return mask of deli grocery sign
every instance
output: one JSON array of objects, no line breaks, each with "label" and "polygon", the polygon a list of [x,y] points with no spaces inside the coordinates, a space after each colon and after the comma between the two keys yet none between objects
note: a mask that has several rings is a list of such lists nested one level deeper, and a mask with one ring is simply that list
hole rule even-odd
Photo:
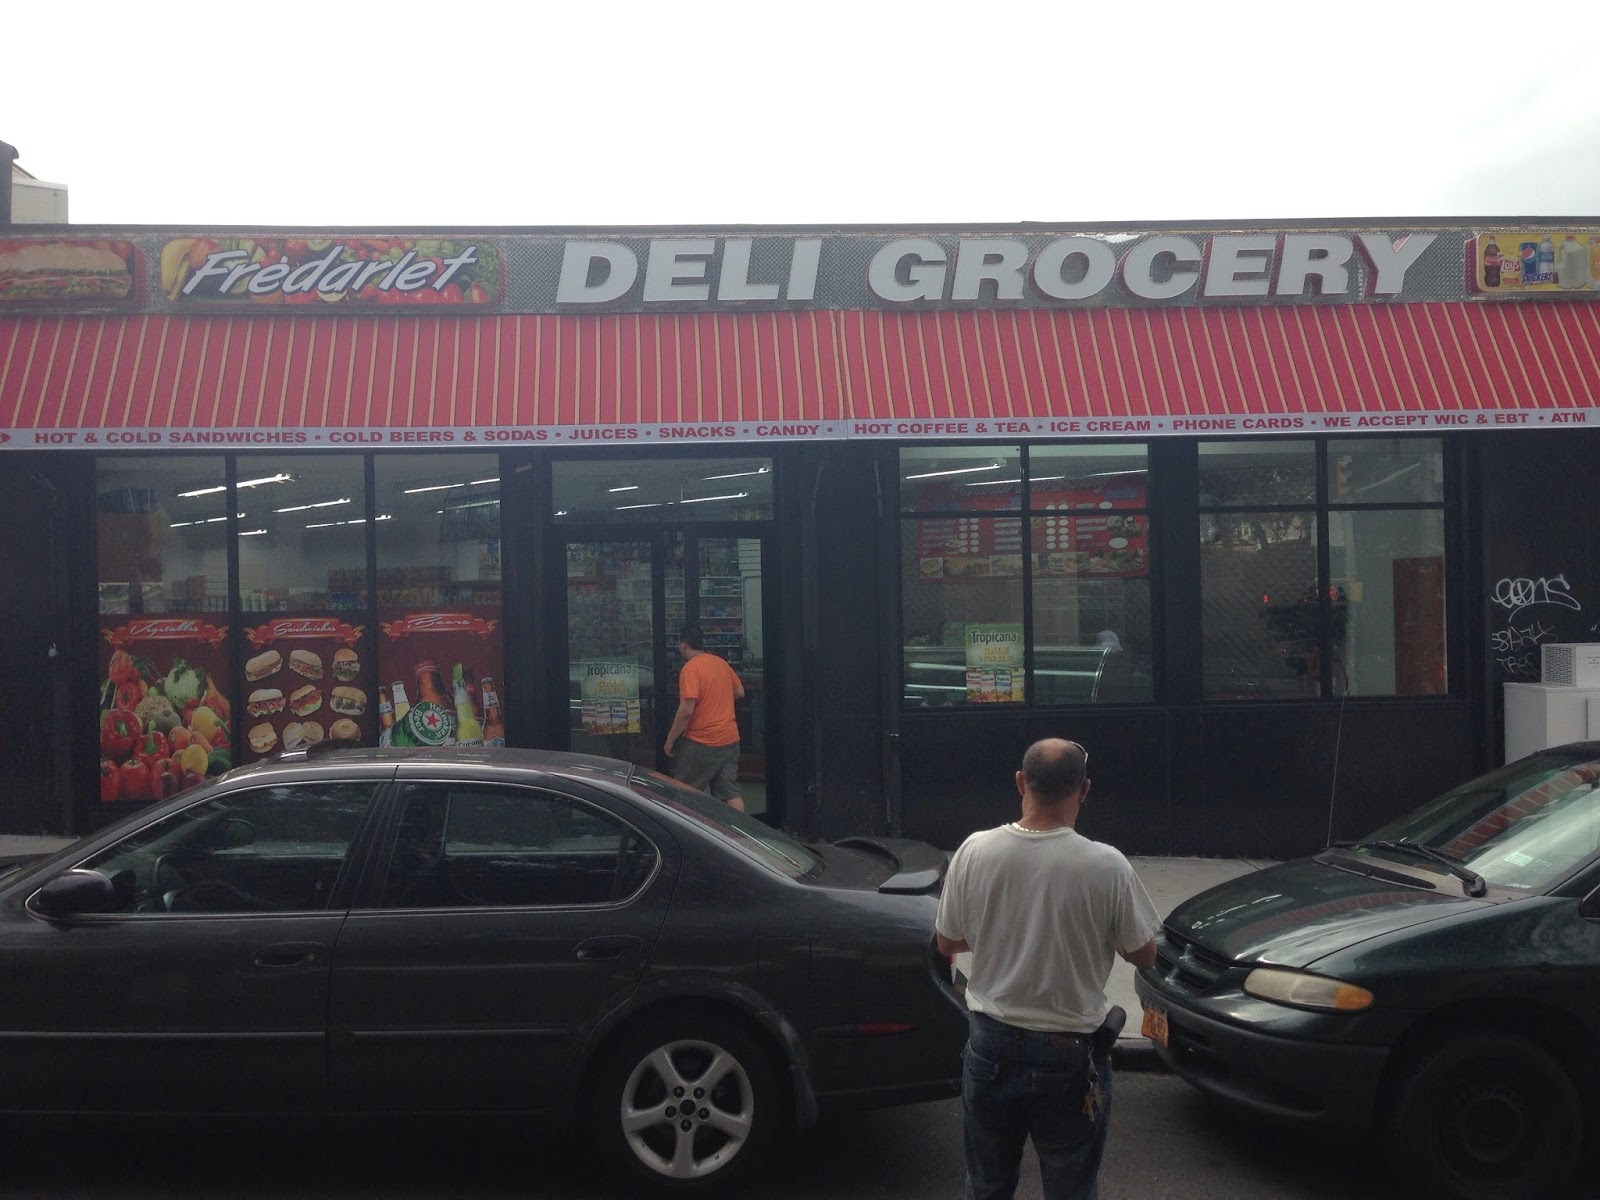
[{"label": "deli grocery sign", "polygon": [[1294,303],[1309,304],[1600,296],[1600,231],[1574,227],[1510,229],[1281,229],[1117,232],[1029,227],[976,232],[747,232],[528,234],[523,235],[216,232],[178,237],[112,232],[14,238],[0,243],[0,311],[129,311],[291,314],[310,304],[323,313],[356,310],[381,313],[434,304],[458,311],[567,314],[847,309],[883,310],[1146,307]]}]

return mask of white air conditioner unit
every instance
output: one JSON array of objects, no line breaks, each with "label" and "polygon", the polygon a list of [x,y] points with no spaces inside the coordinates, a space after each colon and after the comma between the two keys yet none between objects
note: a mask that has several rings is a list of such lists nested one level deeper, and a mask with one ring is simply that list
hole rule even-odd
[{"label": "white air conditioner unit", "polygon": [[1548,643],[1541,646],[1541,682],[1549,685],[1592,688],[1600,687],[1600,643]]}]

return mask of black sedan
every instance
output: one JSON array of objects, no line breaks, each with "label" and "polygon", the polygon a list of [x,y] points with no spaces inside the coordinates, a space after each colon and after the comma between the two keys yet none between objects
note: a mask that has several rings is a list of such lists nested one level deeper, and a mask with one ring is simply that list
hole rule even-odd
[{"label": "black sedan", "polygon": [[1471,781],[1364,839],[1231,881],[1184,902],[1168,917],[1158,940],[1158,962],[1135,977],[1147,1033],[1174,1070],[1203,1091],[1272,1118],[1347,1134],[1382,1133],[1395,1164],[1423,1192],[1467,1200],[1556,1198],[1600,1116],[1600,742],[1545,750]]},{"label": "black sedan", "polygon": [[545,1114],[591,1133],[603,1160],[635,1182],[687,1193],[752,1171],[783,1127],[805,1127],[823,1107],[892,1105],[958,1094],[965,1011],[934,941],[933,919],[947,856],[919,842],[869,838],[809,847],[663,776],[608,759],[514,750],[314,750],[243,769],[0,877],[0,1112],[512,1111]]}]

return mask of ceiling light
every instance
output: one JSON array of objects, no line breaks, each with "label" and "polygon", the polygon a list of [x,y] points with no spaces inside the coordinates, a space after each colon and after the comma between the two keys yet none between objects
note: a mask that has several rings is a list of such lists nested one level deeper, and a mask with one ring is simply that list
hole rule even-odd
[{"label": "ceiling light", "polygon": [[240,537],[260,535],[266,534],[268,530],[264,528],[260,528],[252,530],[238,532]]},{"label": "ceiling light", "polygon": [[772,468],[767,464],[755,469],[701,477],[703,481],[715,481],[768,474]]},{"label": "ceiling light", "polygon": [[275,509],[275,513],[287,513],[347,504],[352,502],[352,498],[347,497],[327,501],[279,508]]},{"label": "ceiling light", "polygon": [[450,484],[435,485],[404,489],[402,494],[410,495],[453,489],[467,485],[463,483],[448,483]]},{"label": "ceiling light", "polygon": [[613,511],[624,511],[660,507],[664,506],[662,502],[647,503],[619,506],[615,506]]},{"label": "ceiling light", "polygon": [[[309,524],[304,527],[308,530],[362,524],[366,522],[366,518],[354,518],[349,520]],[[379,521],[392,520],[392,514],[380,514],[373,519]]]},{"label": "ceiling light", "polygon": [[[297,477],[289,473],[280,473],[274,475],[238,481],[236,485],[239,488],[253,487],[265,484],[294,481]],[[217,485],[178,493],[179,498],[191,498],[226,491],[226,485]]]},{"label": "ceiling light", "polygon": [[748,491],[729,494],[681,499],[679,503],[684,504],[741,499],[749,496]]},{"label": "ceiling light", "polygon": [[921,473],[907,475],[903,477],[907,481],[938,477],[982,472],[1000,469],[1002,464],[998,462],[992,462],[987,464],[969,467],[944,469]]},{"label": "ceiling light", "polygon": [[624,484],[607,488],[608,493],[619,493],[623,492],[636,491],[640,489],[640,485],[634,484]]}]

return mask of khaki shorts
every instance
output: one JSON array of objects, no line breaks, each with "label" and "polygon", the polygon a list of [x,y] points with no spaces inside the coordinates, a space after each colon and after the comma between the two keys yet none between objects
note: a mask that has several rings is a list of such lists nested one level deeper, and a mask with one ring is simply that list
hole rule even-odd
[{"label": "khaki shorts", "polygon": [[726,801],[741,795],[737,777],[740,748],[738,741],[722,746],[709,746],[684,736],[676,742],[673,777],[691,787],[707,792],[715,799]]}]

